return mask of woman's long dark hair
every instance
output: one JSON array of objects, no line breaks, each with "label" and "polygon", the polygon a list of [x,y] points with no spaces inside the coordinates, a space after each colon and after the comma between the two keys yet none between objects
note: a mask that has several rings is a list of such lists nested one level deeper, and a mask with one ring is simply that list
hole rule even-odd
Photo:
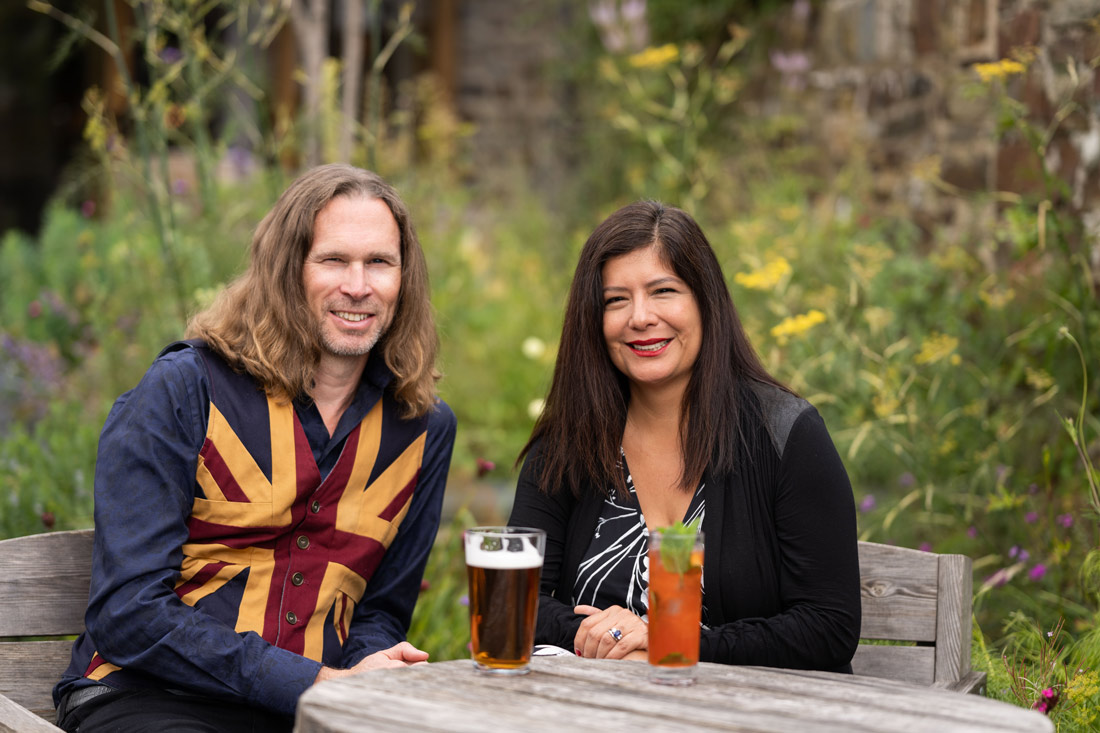
[{"label": "woman's long dark hair", "polygon": [[692,489],[707,467],[722,474],[733,470],[740,442],[745,441],[740,417],[747,407],[744,395],[753,380],[787,389],[765,370],[741,324],[715,254],[698,224],[683,210],[647,200],[622,207],[597,226],[583,247],[571,286],[552,383],[542,413],[520,455],[520,461],[538,444],[540,490],[553,493],[565,487],[579,495],[590,481],[600,492],[624,484],[618,464],[630,393],[628,379],[611,363],[603,332],[603,266],[611,259],[650,246],[656,246],[659,257],[693,291],[702,320],[701,347],[683,398],[680,439],[684,463],[679,485]]}]

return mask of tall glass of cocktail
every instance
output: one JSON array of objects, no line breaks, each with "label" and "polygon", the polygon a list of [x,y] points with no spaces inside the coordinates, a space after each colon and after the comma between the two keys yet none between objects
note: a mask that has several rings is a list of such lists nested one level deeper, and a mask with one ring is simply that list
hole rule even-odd
[{"label": "tall glass of cocktail", "polygon": [[692,528],[686,532],[669,528],[649,530],[649,556],[648,660],[651,667],[650,681],[662,684],[689,685],[694,682],[695,668],[699,658],[702,597],[703,534]]},{"label": "tall glass of cocktail", "polygon": [[533,645],[541,573],[546,537],[544,530],[515,527],[477,527],[464,532],[465,555],[468,574],[472,656],[478,671],[492,674],[513,675],[527,673]]}]

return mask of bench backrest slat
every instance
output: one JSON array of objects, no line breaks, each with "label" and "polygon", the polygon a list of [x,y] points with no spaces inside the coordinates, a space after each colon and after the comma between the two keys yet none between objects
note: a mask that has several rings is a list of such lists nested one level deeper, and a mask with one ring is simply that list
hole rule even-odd
[{"label": "bench backrest slat", "polygon": [[[0,541],[0,693],[9,700],[0,700],[0,704],[15,703],[50,721],[54,716],[52,689],[68,665],[72,646],[71,638],[84,630],[84,617],[89,595],[94,533],[91,529],[47,533],[9,539]],[[53,640],[11,640],[11,637],[61,637]]]},{"label": "bench backrest slat", "polygon": [[930,685],[947,686],[966,677],[970,671],[972,592],[971,559],[963,555],[940,554],[868,542],[859,542],[859,554],[862,609],[861,640],[903,642],[909,645],[860,644],[852,663],[855,673]]}]

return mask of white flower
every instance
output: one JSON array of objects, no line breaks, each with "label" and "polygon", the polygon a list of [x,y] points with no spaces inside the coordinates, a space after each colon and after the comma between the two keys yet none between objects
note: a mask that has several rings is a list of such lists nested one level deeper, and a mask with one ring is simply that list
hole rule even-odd
[{"label": "white flower", "polygon": [[546,345],[541,339],[532,336],[525,339],[522,345],[522,353],[528,358],[534,360],[540,359],[546,353]]},{"label": "white flower", "polygon": [[537,420],[543,412],[545,402],[543,398],[538,398],[531,401],[528,405],[527,410],[529,417],[533,420]]}]

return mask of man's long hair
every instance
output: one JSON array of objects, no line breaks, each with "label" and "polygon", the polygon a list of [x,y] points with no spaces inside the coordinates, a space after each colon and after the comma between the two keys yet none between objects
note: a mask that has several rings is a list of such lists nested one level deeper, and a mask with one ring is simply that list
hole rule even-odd
[{"label": "man's long hair", "polygon": [[578,496],[587,485],[602,493],[625,484],[618,463],[630,396],[629,380],[612,363],[603,332],[604,306],[603,269],[608,260],[654,245],[661,260],[691,289],[699,308],[702,325],[701,347],[683,398],[679,430],[684,466],[679,482],[682,488],[691,490],[707,468],[723,474],[733,470],[740,444],[748,440],[742,429],[742,412],[753,407],[747,396],[754,380],[788,390],[766,371],[743,329],[715,254],[700,227],[686,211],[647,200],[626,206],[613,213],[593,231],[582,249],[568,298],[554,375],[544,409],[519,459],[537,447],[540,490],[553,493],[566,487]]},{"label": "man's long hair", "polygon": [[310,395],[323,348],[316,316],[310,311],[303,283],[303,265],[313,243],[316,215],[337,196],[363,196],[383,201],[390,208],[400,232],[401,282],[399,298],[392,324],[374,350],[380,349],[386,364],[395,376],[394,389],[397,399],[404,404],[407,417],[424,415],[435,403],[435,383],[440,376],[434,366],[439,344],[430,303],[427,266],[406,206],[393,188],[375,174],[343,163],[315,167],[294,181],[260,223],[252,240],[249,268],[220,294],[211,306],[190,319],[187,336],[203,339],[232,365],[253,375],[273,397],[284,400]]}]

